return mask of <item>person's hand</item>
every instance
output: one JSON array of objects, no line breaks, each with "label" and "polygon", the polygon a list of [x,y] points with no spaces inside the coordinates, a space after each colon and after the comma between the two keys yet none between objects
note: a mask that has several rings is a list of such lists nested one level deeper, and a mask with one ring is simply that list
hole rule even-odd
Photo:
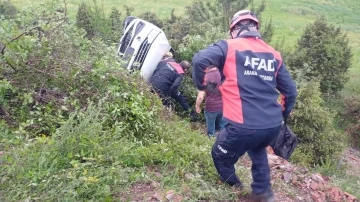
[{"label": "person's hand", "polygon": [[201,112],[201,108],[199,106],[195,106],[195,109],[197,113],[200,113]]},{"label": "person's hand", "polygon": [[289,114],[290,115],[285,116],[287,115],[283,114],[283,118],[282,125],[287,123],[287,120],[292,116],[293,112],[292,110]]}]

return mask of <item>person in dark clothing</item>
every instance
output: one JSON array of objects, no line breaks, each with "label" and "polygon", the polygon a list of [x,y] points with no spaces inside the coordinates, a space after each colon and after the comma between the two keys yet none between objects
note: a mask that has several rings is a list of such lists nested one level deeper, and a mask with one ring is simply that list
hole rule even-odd
[{"label": "person in dark clothing", "polygon": [[221,83],[221,76],[216,66],[211,66],[207,68],[206,67],[205,81],[207,88],[203,91],[199,91],[198,94],[195,107],[197,113],[201,112],[200,106],[205,97],[205,115],[206,121],[207,133],[209,137],[215,137],[215,130],[217,129],[221,131],[224,127],[226,123],[222,118],[223,114],[223,103],[219,87]]},{"label": "person in dark clothing", "polygon": [[[193,59],[193,80],[199,90],[205,90],[206,86],[204,82],[205,69],[211,65],[218,67],[224,80],[220,87],[224,106],[223,111],[224,118],[228,123],[216,139],[211,152],[215,167],[220,176],[221,181],[231,186],[242,187],[242,183],[235,173],[234,165],[243,154],[247,152],[252,161],[252,197],[254,201],[275,202],[270,183],[270,170],[268,164],[266,148],[269,144],[279,133],[283,118],[288,117],[294,106],[297,94],[296,86],[282,60],[280,53],[263,41],[258,31],[259,25],[257,17],[251,11],[241,10],[234,15],[230,23],[230,33],[231,39],[220,41],[197,53]],[[283,95],[284,111],[278,102],[279,92]]]},{"label": "person in dark clothing", "polygon": [[169,98],[171,97],[180,104],[185,111],[190,111],[190,118],[194,120],[195,112],[188,103],[185,98],[178,89],[184,77],[185,73],[190,67],[190,63],[184,60],[177,64],[173,58],[170,52],[165,54],[163,60],[160,61],[149,81],[152,86],[154,91],[162,98],[163,105],[170,107],[170,103]]}]

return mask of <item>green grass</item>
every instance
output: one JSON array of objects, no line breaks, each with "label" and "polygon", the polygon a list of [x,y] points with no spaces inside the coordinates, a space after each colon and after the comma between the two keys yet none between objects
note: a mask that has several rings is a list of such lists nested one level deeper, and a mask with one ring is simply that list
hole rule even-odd
[{"label": "green grass", "polygon": [[359,190],[360,184],[360,178],[356,176],[342,175],[344,176],[332,176],[332,182],[335,186],[342,187],[340,188],[344,191],[352,194],[358,198],[360,198],[360,194],[358,190]]},{"label": "green grass", "polygon": [[[96,0],[97,4],[103,8],[106,13],[110,13],[111,9],[115,7],[116,8],[121,11],[123,17],[125,16],[125,12],[124,5],[134,8],[134,14],[137,15],[148,11],[157,13],[161,18],[169,17],[172,9],[175,9],[175,15],[183,15],[185,10],[185,6],[192,4],[192,0],[148,0],[144,1],[134,0]],[[82,2],[86,2],[90,5],[94,5],[92,0],[66,0],[67,4],[67,8],[69,12],[70,17],[75,18],[78,7]],[[17,8],[27,7],[32,5],[36,5],[46,2],[46,0],[10,0]]]},{"label": "green grass", "polygon": [[323,165],[319,166],[319,165],[315,167],[314,172],[319,173],[320,173],[325,176],[329,176],[331,179],[330,183],[335,186],[339,187],[344,191],[349,193],[357,197],[358,198],[360,198],[360,193],[358,192],[360,185],[360,177],[355,174],[347,174],[346,169],[347,165],[341,165],[338,160],[330,159],[332,158],[327,158],[323,163]]}]

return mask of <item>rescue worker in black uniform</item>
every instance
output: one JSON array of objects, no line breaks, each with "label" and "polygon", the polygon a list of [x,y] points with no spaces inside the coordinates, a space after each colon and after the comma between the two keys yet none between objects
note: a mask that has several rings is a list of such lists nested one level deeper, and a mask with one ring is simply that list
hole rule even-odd
[{"label": "rescue worker in black uniform", "polygon": [[[278,136],[283,119],[288,117],[294,106],[297,94],[296,86],[282,59],[281,54],[263,41],[258,30],[259,22],[255,14],[247,10],[241,10],[234,15],[230,23],[230,31],[231,39],[223,40],[198,52],[193,59],[193,77],[195,84],[199,90],[207,89],[204,81],[205,69],[212,65],[218,67],[224,80],[219,88],[221,92],[223,101],[223,119],[228,123],[218,136],[212,148],[212,157],[216,168],[220,176],[221,181],[235,187],[243,187],[242,183],[235,173],[235,164],[241,156],[247,152],[252,161],[251,169],[253,180],[251,185],[253,202],[276,202],[271,188],[270,177],[270,170],[267,157],[266,147]],[[284,107],[278,103],[279,91],[282,95]]]},{"label": "rescue worker in black uniform", "polygon": [[184,77],[185,73],[190,67],[191,64],[187,61],[184,60],[179,63],[176,63],[172,56],[172,52],[169,52],[164,55],[163,60],[160,61],[149,81],[153,88],[153,91],[157,93],[162,99],[162,104],[170,108],[170,102],[169,98],[171,97],[180,104],[185,111],[190,111],[190,117],[191,121],[194,121],[196,116],[195,112],[178,89],[179,88]]}]

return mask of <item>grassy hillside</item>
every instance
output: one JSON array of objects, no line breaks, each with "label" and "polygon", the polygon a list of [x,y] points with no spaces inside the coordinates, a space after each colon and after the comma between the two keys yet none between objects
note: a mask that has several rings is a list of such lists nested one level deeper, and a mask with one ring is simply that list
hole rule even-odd
[{"label": "grassy hillside", "polygon": [[[18,24],[4,20],[0,31],[1,41],[15,39],[6,48],[4,56],[0,60],[0,74],[10,79],[0,81],[0,101],[5,104],[0,106],[0,118],[5,117],[5,121],[0,120],[0,201],[128,201],[132,198],[142,201],[150,197],[159,199],[159,195],[165,194],[176,198],[181,197],[185,201],[226,201],[235,200],[246,201],[243,196],[251,193],[247,186],[251,183],[250,162],[246,160],[237,165],[237,172],[247,187],[243,193],[217,182],[218,177],[209,152],[214,141],[202,135],[202,131],[196,130],[199,126],[164,110],[158,97],[148,91],[147,84],[133,74],[129,75],[122,69],[117,57],[109,47],[100,40],[87,40],[74,24],[63,23],[61,19],[63,14],[56,11],[58,7],[49,5],[36,11],[28,9],[30,14],[16,15]],[[355,55],[359,55],[359,28],[354,10],[346,17],[347,9],[360,8],[358,4],[337,4],[331,9],[340,9],[333,12],[326,9],[333,5],[330,1],[288,3],[278,0],[269,0],[268,11],[264,14],[263,19],[272,17],[275,27],[274,44],[278,38],[286,37],[286,45],[293,47],[306,25],[314,20],[319,13],[324,12],[331,21],[340,25],[349,32]],[[304,117],[304,124],[298,126],[308,129],[304,132],[315,132],[314,142],[324,143],[320,137],[336,135],[336,140],[340,139],[329,126],[332,118],[326,109],[320,106],[320,93],[312,82],[298,93],[301,101],[293,118]],[[190,1],[169,0],[168,2],[152,0],[144,1],[135,0],[127,5],[134,7],[139,6],[134,15],[147,11],[159,11],[162,18],[170,14],[170,9],[160,5],[165,4],[170,8],[179,8],[176,14],[181,15]],[[345,178],[337,174],[340,166],[329,157],[321,168],[324,173],[335,173],[339,185],[350,193],[357,194],[357,177]],[[289,183],[275,182],[274,187],[279,201],[292,201],[298,191]],[[24,30],[28,30],[34,26],[33,22],[47,19],[57,19],[39,28],[38,34],[24,35]],[[98,1],[107,13],[114,6],[122,10],[124,16],[123,1]],[[72,0],[67,6],[73,20],[80,0]],[[27,1],[13,0],[17,7],[29,7],[31,3],[38,5],[41,1]],[[359,59],[355,56],[352,72],[359,74]],[[355,75],[345,93],[351,92],[351,84],[355,87],[358,82]],[[333,138],[327,138],[331,143],[317,145],[330,145],[335,148]],[[17,124],[15,130],[7,122]],[[334,13],[346,20],[340,20]],[[280,196],[285,194],[288,198],[284,199]],[[300,154],[305,158],[309,153]]]},{"label": "grassy hillside", "polygon": [[[265,20],[272,17],[275,28],[275,34],[273,42],[284,37],[286,43],[289,47],[293,47],[307,24],[312,23],[317,16],[322,14],[328,17],[329,22],[342,27],[347,32],[354,51],[353,65],[350,71],[351,79],[343,93],[347,95],[355,93],[360,93],[360,88],[356,88],[360,83],[360,23],[360,17],[359,13],[360,7],[360,1],[348,0],[296,0],[292,1],[282,0],[272,0],[267,2],[267,8],[262,18]],[[175,9],[175,15],[182,15],[185,11],[185,7],[191,4],[192,0],[149,0],[145,1],[133,0],[124,0],[120,1],[112,0],[97,0],[98,4],[103,7],[105,12],[109,12],[113,6],[122,11],[122,15],[125,16],[125,12],[124,5],[135,8],[134,15],[149,11],[157,13],[160,17],[164,18],[170,16],[171,9]],[[84,0],[72,0],[67,3],[69,14],[74,20],[77,10],[78,5]],[[43,0],[11,0],[19,8],[37,4],[45,1]],[[255,0],[257,4],[261,0]],[[90,4],[93,2],[88,0]]]}]

